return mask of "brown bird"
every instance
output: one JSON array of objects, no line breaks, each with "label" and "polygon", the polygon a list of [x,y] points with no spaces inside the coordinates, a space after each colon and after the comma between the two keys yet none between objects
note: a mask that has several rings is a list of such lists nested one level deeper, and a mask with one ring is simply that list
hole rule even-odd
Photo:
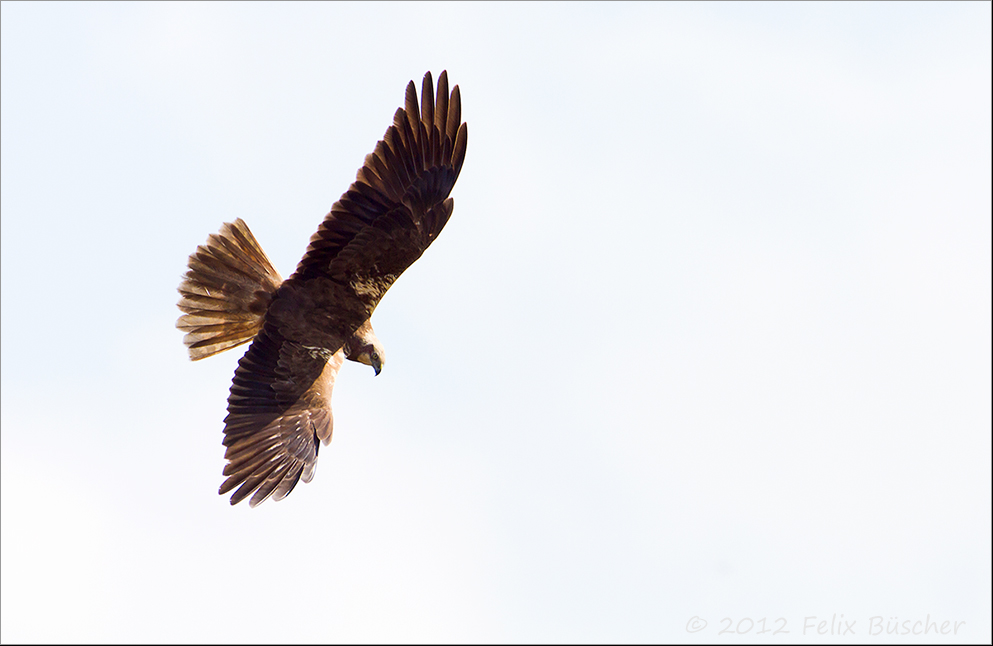
[{"label": "brown bird", "polygon": [[448,197],[460,172],[466,152],[467,126],[461,120],[460,92],[456,84],[449,96],[447,73],[442,71],[435,96],[430,71],[423,78],[420,107],[413,81],[407,85],[404,106],[396,111],[393,123],[359,170],[356,179],[320,224],[295,272],[283,282],[243,220],[227,223],[191,256],[180,289],[179,307],[184,313],[177,323],[193,361],[251,341],[235,372],[229,395],[223,442],[227,463],[220,495],[233,490],[231,505],[249,497],[252,508],[271,496],[278,501],[290,493],[300,479],[308,483],[314,476],[320,443],[329,444],[332,434],[331,392],[338,372],[345,358],[372,366],[378,376],[384,361],[384,351],[372,328],[370,317],[386,291],[437,237],[453,212],[453,200]]}]

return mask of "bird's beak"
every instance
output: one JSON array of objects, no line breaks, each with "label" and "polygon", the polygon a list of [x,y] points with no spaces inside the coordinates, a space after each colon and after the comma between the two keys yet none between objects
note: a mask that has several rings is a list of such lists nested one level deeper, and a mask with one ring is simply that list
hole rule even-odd
[{"label": "bird's beak", "polygon": [[374,369],[375,373],[375,377],[379,375],[382,369],[382,362],[376,358],[371,360],[371,365]]}]

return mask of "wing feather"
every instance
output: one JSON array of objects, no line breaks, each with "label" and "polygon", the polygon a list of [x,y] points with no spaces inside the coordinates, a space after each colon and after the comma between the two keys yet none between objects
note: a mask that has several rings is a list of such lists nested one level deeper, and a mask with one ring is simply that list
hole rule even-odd
[{"label": "wing feather", "polygon": [[453,147],[453,151],[451,163],[454,168],[456,180],[460,173],[464,160],[466,150],[467,136],[467,128],[465,122],[459,127]]},{"label": "wing feather", "polygon": [[[236,504],[249,496],[260,487],[263,482],[278,468],[279,463],[268,463],[261,469],[249,475],[240,485],[230,499],[232,505]],[[234,475],[223,483],[220,493],[225,493],[231,488],[238,485],[238,483],[233,483]],[[229,483],[233,484],[227,489]]]},{"label": "wing feather", "polygon": [[424,75],[422,82],[421,105],[421,119],[425,124],[429,124],[433,123],[434,117],[434,93],[432,77],[430,71]]},{"label": "wing feather", "polygon": [[405,101],[404,110],[410,125],[414,124],[421,119],[420,118],[416,92],[416,87],[411,79],[406,87],[405,94]]},{"label": "wing feather", "polygon": [[254,507],[263,502],[272,494],[280,483],[288,476],[290,471],[299,471],[296,464],[287,462],[281,462],[265,479],[261,484],[252,497],[249,503],[250,507]]},{"label": "wing feather", "polygon": [[446,137],[454,141],[456,138],[456,134],[460,126],[461,112],[461,103],[460,92],[457,84],[452,91],[448,111],[448,117],[446,123]]},{"label": "wing feather", "polygon": [[272,495],[272,499],[278,501],[286,497],[295,487],[297,483],[301,480],[305,465],[301,464],[295,464],[288,472],[278,484]]},{"label": "wing feather", "polygon": [[448,101],[449,97],[447,71],[443,71],[440,75],[438,80],[436,100],[434,125],[440,133],[445,132],[446,124],[448,116]]}]

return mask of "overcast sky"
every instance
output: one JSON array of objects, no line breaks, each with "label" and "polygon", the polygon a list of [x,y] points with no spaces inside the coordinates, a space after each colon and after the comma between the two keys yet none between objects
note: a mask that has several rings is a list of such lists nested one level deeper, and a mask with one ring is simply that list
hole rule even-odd
[{"label": "overcast sky", "polygon": [[[2,640],[13,641],[516,641],[831,641],[849,624],[848,640],[990,643],[991,209],[991,4],[412,4],[3,3],[2,9]],[[334,392],[335,440],[322,450],[316,477],[282,502],[232,508],[217,492],[223,467],[222,426],[231,376],[244,348],[191,364],[175,325],[178,284],[188,255],[225,221],[244,218],[283,276],[291,273],[322,218],[390,123],[408,81],[445,69],[460,88],[470,137],[452,219],[433,247],[392,287],[373,319],[389,358],[381,376],[358,364],[345,365]]]}]

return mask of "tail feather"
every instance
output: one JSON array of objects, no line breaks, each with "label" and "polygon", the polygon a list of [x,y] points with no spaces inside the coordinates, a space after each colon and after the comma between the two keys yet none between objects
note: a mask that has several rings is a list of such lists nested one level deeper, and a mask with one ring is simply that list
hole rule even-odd
[{"label": "tail feather", "polygon": [[262,327],[263,318],[273,294],[283,280],[241,218],[232,223],[226,223],[190,256],[188,264],[189,269],[178,289],[181,295],[178,307],[184,314],[177,322],[177,327],[186,332],[184,339],[192,360],[199,360],[252,340]]}]

